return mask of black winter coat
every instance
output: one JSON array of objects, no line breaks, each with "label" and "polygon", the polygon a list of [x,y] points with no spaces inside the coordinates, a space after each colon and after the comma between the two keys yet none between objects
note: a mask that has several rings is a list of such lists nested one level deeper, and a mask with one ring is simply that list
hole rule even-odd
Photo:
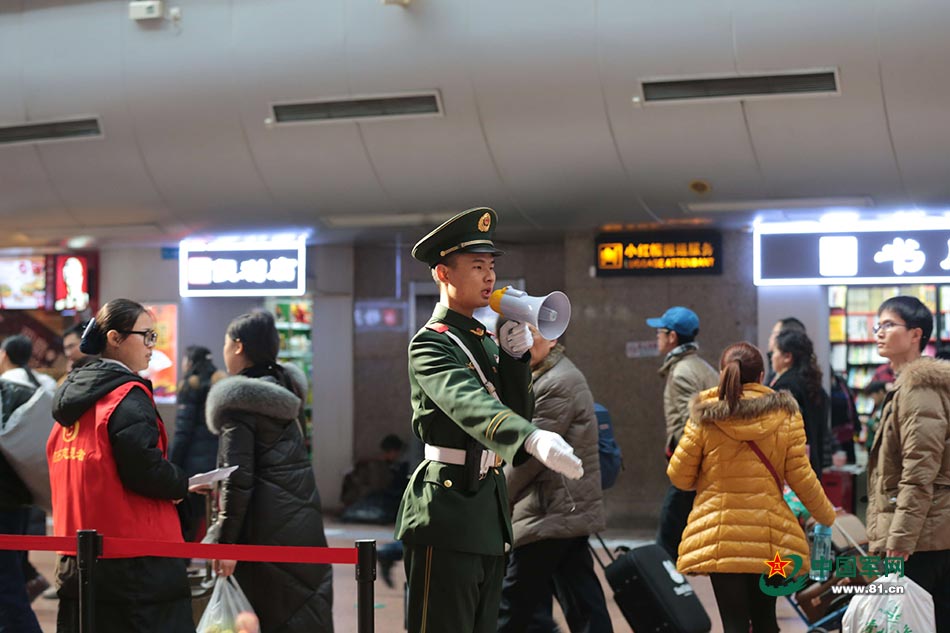
[{"label": "black winter coat", "polygon": [[[258,378],[231,376],[214,385],[209,393],[206,406],[206,417],[209,429],[219,435],[218,467],[237,465],[238,469],[222,484],[218,519],[209,530],[205,542],[287,546],[326,546],[321,507],[312,467],[307,455],[298,417],[302,409],[302,398],[296,394],[306,394],[306,381],[301,371],[293,366],[284,367],[294,382],[294,393],[270,377]],[[332,571],[330,565],[280,564],[239,562],[234,573],[261,621],[261,630],[267,633],[329,633],[333,632],[332,611]]]},{"label": "black winter coat", "polygon": [[810,399],[807,390],[805,379],[797,367],[791,367],[777,378],[770,386],[775,391],[785,390],[789,392],[797,402],[803,419],[807,442],[809,446],[809,460],[816,474],[820,477],[823,467],[831,465],[831,454],[832,440],[829,422],[828,394],[822,388],[821,402],[817,403]]},{"label": "black winter coat", "polygon": [[212,385],[225,377],[224,372],[216,371],[209,376],[191,375],[180,385],[177,396],[177,407],[174,436],[169,454],[169,461],[181,467],[188,476],[213,470],[216,464],[218,449],[218,437],[209,431],[205,419],[205,405],[208,392]]},{"label": "black winter coat", "polygon": [[[195,633],[191,612],[191,595],[184,559],[141,557],[124,559],[100,559],[96,566],[96,633]],[[159,431],[155,422],[158,415],[153,401],[142,389],[132,389],[114,410],[107,427],[119,478],[124,486],[143,496],[172,500],[183,498],[187,493],[187,477],[182,470],[163,458],[158,446]],[[121,365],[107,360],[76,368],[54,394],[53,416],[60,425],[70,428],[102,397],[124,383],[134,381],[144,383],[151,392],[151,384]],[[74,556],[60,556],[55,569],[60,600],[57,625],[57,633],[78,632],[78,568]]]}]

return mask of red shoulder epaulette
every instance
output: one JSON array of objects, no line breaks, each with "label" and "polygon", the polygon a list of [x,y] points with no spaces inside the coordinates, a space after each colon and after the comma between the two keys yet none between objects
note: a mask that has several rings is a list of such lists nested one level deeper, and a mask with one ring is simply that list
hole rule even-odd
[{"label": "red shoulder epaulette", "polygon": [[441,323],[439,324],[426,325],[426,328],[438,333],[444,333],[449,330],[449,326]]}]

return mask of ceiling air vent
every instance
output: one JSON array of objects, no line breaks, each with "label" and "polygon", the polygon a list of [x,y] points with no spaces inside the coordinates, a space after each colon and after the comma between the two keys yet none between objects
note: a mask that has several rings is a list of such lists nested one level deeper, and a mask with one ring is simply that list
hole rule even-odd
[{"label": "ceiling air vent", "polygon": [[644,100],[648,102],[675,101],[706,99],[766,97],[801,94],[833,94],[838,92],[836,73],[831,71],[787,74],[721,77],[713,78],[654,81],[646,81],[642,83]]},{"label": "ceiling air vent", "polygon": [[391,96],[365,97],[300,103],[278,104],[273,105],[274,120],[279,123],[313,122],[364,119],[385,119],[399,117],[438,116],[442,114],[441,105],[437,92],[422,94]]},{"label": "ceiling air vent", "polygon": [[102,136],[98,118],[88,118],[63,121],[58,121],[12,126],[0,126],[0,144],[24,143],[46,141],[51,141]]}]

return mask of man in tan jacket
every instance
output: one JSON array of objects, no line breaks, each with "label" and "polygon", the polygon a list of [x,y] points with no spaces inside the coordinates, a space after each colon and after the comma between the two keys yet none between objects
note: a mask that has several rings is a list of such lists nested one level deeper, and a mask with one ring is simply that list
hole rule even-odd
[{"label": "man in tan jacket", "polygon": [[[690,309],[679,306],[669,308],[661,317],[646,319],[647,326],[655,328],[659,353],[666,355],[658,374],[665,379],[664,398],[664,411],[666,423],[666,437],[665,452],[667,459],[671,457],[682,435],[689,416],[689,402],[694,395],[718,384],[718,372],[699,356],[696,338],[699,332],[699,317]],[[667,551],[673,561],[677,560],[678,548],[695,496],[695,491],[682,491],[671,485],[664,499],[660,514],[660,522],[656,542]]]},{"label": "man in tan jacket", "polygon": [[933,314],[917,298],[899,296],[887,300],[880,306],[875,331],[878,353],[889,360],[897,376],[894,389],[885,396],[880,423],[869,452],[867,531],[870,550],[876,554],[904,558],[905,574],[933,595],[937,633],[950,633],[950,363],[921,356],[933,331]]}]

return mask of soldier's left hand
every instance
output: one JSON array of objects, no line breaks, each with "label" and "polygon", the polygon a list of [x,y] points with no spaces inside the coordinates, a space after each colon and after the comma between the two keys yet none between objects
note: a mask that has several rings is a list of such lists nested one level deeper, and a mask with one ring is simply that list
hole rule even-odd
[{"label": "soldier's left hand", "polygon": [[541,429],[532,432],[525,440],[524,447],[527,452],[535,457],[550,469],[571,479],[576,480],[581,478],[584,473],[582,462],[574,453],[573,449],[559,434]]},{"label": "soldier's left hand", "polygon": [[501,346],[504,351],[514,358],[520,359],[532,348],[534,341],[532,334],[526,323],[515,321],[509,321],[504,324],[499,332],[499,341]]}]

